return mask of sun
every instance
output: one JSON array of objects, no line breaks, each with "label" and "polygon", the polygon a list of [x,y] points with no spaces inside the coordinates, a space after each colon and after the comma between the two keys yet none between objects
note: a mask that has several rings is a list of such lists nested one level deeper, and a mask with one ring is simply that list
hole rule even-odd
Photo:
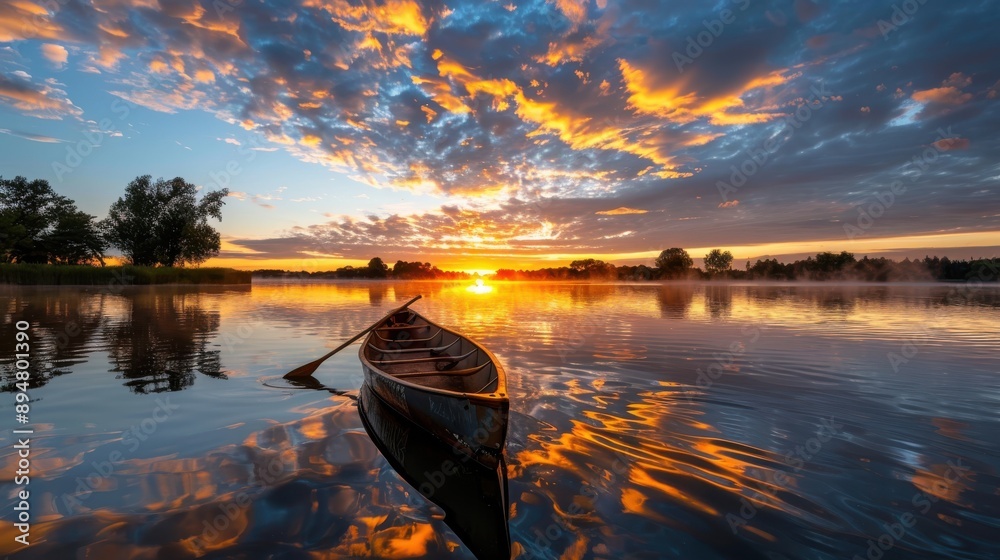
[{"label": "sun", "polygon": [[493,287],[485,284],[485,282],[481,279],[477,279],[474,285],[469,286],[466,290],[475,294],[484,294],[489,293],[493,291]]}]

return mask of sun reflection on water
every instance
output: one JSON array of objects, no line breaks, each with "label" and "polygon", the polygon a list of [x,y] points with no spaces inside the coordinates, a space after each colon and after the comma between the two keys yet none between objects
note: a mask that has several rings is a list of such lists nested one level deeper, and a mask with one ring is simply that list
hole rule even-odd
[{"label": "sun reflection on water", "polygon": [[475,294],[483,294],[490,293],[494,290],[493,286],[486,285],[482,279],[477,279],[474,285],[467,287],[467,291],[471,292]]}]

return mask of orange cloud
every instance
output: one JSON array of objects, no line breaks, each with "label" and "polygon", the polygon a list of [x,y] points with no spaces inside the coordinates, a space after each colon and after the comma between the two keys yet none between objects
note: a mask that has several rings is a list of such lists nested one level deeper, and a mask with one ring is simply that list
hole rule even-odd
[{"label": "orange cloud", "polygon": [[557,103],[528,99],[520,90],[515,97],[517,104],[516,114],[523,120],[533,123],[538,127],[527,136],[532,137],[544,134],[554,134],[574,150],[595,149],[614,150],[632,154],[660,165],[663,169],[654,174],[666,178],[689,177],[691,173],[682,173],[675,170],[678,164],[666,151],[666,146],[660,145],[651,135],[635,140],[630,139],[626,131],[616,126],[596,124],[590,116],[573,114],[569,108]]},{"label": "orange cloud", "polygon": [[972,79],[961,72],[955,72],[949,76],[949,78],[943,82],[943,86],[949,86],[958,88],[962,88],[966,87],[972,83]]},{"label": "orange cloud", "polygon": [[587,12],[587,0],[555,0],[555,4],[564,15],[568,19],[576,26],[580,25],[586,20]]},{"label": "orange cloud", "polygon": [[390,0],[378,6],[353,5],[345,0],[305,0],[304,7],[320,7],[330,13],[333,20],[345,29],[352,31],[421,36],[425,34],[430,24],[421,7],[415,0]]},{"label": "orange cloud", "polygon": [[305,146],[315,146],[319,145],[323,140],[318,136],[310,134],[306,134],[300,139],[300,143]]},{"label": "orange cloud", "polygon": [[196,81],[204,83],[210,83],[215,81],[215,74],[211,70],[205,69],[201,69],[196,71],[194,77]]},{"label": "orange cloud", "polygon": [[620,58],[619,64],[628,94],[628,106],[640,114],[654,115],[678,124],[685,124],[706,119],[713,125],[728,126],[767,122],[783,115],[779,113],[757,112],[747,112],[742,96],[755,89],[772,87],[786,82],[788,78],[783,71],[777,71],[753,78],[732,92],[712,98],[705,98],[698,95],[690,83],[694,75],[690,73],[680,78],[664,82],[653,72]]},{"label": "orange cloud", "polygon": [[65,32],[63,28],[49,19],[47,9],[38,3],[25,0],[8,0],[0,4],[0,42],[10,42],[28,39],[65,39]]},{"label": "orange cloud", "polygon": [[548,46],[548,50],[546,54],[535,58],[539,62],[545,63],[551,66],[556,66],[568,62],[580,62],[588,52],[601,44],[602,40],[594,36],[588,36],[578,41],[568,41],[550,42]]},{"label": "orange cloud", "polygon": [[41,50],[43,56],[52,63],[59,67],[63,66],[68,61],[68,52],[66,48],[60,45],[47,43],[42,45]]},{"label": "orange cloud", "polygon": [[966,138],[959,138],[955,137],[953,138],[943,138],[935,142],[934,141],[934,146],[943,151],[967,149],[970,145],[970,140]]},{"label": "orange cloud", "polygon": [[600,215],[622,215],[645,214],[649,212],[647,210],[624,207],[625,206],[614,209],[595,212],[595,214]]},{"label": "orange cloud", "polygon": [[922,103],[937,103],[947,105],[960,105],[965,103],[972,99],[972,94],[962,92],[955,87],[949,86],[916,91],[910,96],[915,100]]},{"label": "orange cloud", "polygon": [[60,120],[66,115],[79,116],[83,112],[65,97],[65,92],[48,85],[36,84],[27,80],[28,74],[20,75],[21,80],[12,80],[0,75],[0,103],[6,103],[24,113],[38,118]]},{"label": "orange cloud", "polygon": [[718,207],[721,208],[726,208],[735,207],[739,205],[740,204],[739,200],[733,200],[724,202],[719,204]]},{"label": "orange cloud", "polygon": [[149,67],[150,71],[156,74],[161,74],[166,73],[169,67],[166,62],[158,58],[153,60],[149,63]]}]

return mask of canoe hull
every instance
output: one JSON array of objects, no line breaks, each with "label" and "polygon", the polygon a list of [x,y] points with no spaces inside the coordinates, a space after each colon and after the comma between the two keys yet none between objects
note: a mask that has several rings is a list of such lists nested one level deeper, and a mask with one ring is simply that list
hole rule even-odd
[{"label": "canoe hull", "polygon": [[411,486],[445,511],[444,522],[451,528],[479,560],[510,560],[511,550],[508,517],[509,506],[506,467],[501,456],[496,468],[485,468],[465,455],[455,453],[455,449],[400,415],[376,396],[368,385],[363,385],[358,404],[361,420],[376,446],[396,472]]},{"label": "canoe hull", "polygon": [[493,467],[502,453],[506,437],[510,403],[506,400],[484,399],[472,394],[444,395],[434,390],[403,383],[365,363],[363,367],[366,382],[374,393],[386,404],[405,418],[488,467]]}]

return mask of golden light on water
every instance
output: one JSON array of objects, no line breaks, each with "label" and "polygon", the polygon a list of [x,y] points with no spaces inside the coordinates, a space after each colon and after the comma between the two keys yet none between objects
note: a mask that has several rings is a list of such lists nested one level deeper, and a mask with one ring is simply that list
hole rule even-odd
[{"label": "golden light on water", "polygon": [[474,285],[468,287],[467,290],[470,292],[477,294],[484,294],[489,293],[493,291],[493,287],[486,285],[482,279],[477,279]]}]

